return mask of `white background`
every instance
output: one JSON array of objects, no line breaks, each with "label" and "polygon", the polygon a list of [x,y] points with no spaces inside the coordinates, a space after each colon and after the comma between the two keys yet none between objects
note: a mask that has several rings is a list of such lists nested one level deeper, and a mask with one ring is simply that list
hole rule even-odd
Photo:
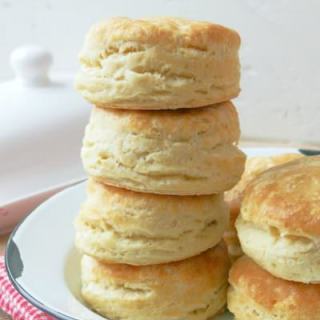
[{"label": "white background", "polygon": [[243,134],[243,138],[269,140],[296,143],[306,142],[320,145],[320,61],[320,1],[315,0],[140,0],[24,0],[0,0],[0,81],[12,76],[8,61],[10,51],[17,46],[28,43],[42,44],[53,52],[55,60],[54,71],[73,73],[77,70],[77,53],[83,41],[84,34],[91,24],[111,16],[126,16],[137,17],[163,15],[180,16],[217,22],[237,29],[242,37],[241,57],[242,61],[242,90],[241,97],[235,101],[239,110]]}]

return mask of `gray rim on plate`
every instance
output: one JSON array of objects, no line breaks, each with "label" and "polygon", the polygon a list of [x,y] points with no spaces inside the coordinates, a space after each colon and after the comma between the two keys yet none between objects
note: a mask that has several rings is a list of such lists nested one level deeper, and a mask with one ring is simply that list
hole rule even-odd
[{"label": "gray rim on plate", "polygon": [[[38,206],[32,210],[14,229],[10,235],[7,244],[5,252],[5,265],[6,269],[9,279],[14,287],[22,297],[23,297],[34,306],[40,310],[57,319],[64,320],[82,320],[84,319],[75,318],[65,315],[43,304],[37,299],[30,294],[18,283],[17,279],[22,275],[23,271],[23,262],[20,255],[19,249],[15,243],[13,239],[16,233],[20,227],[24,222],[38,207]],[[66,188],[67,189],[74,187],[75,186],[71,186]],[[53,196],[46,200],[46,201],[53,197]]]}]

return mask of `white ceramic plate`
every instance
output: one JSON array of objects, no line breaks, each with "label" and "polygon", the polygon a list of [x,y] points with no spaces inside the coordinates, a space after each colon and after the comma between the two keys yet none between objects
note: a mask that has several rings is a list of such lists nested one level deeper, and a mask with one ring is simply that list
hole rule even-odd
[{"label": "white ceramic plate", "polygon": [[[86,307],[80,296],[79,256],[73,246],[74,233],[73,228],[73,221],[85,196],[85,185],[84,183],[69,188],[54,196],[34,210],[13,232],[9,241],[6,253],[6,264],[10,279],[19,292],[28,300],[39,308],[59,319],[68,320],[98,320],[103,318]],[[269,155],[290,152],[300,152],[295,149],[273,148],[248,148],[243,150],[249,155]],[[226,313],[215,320],[231,320],[232,316]]]}]

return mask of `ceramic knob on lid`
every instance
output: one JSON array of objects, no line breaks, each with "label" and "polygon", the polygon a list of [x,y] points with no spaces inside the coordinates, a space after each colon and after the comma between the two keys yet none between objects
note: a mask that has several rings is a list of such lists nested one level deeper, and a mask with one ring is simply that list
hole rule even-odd
[{"label": "ceramic knob on lid", "polygon": [[43,48],[38,46],[26,46],[15,49],[10,56],[10,61],[13,69],[15,72],[17,80],[26,85],[34,86],[45,85],[49,82],[48,73],[49,69],[52,64],[53,59],[51,54]]},{"label": "ceramic knob on lid", "polygon": [[[88,119],[91,107],[74,89],[73,82],[73,74],[57,73],[51,73],[51,66],[53,70],[53,58],[51,53],[40,46],[29,45],[15,49],[10,56],[10,62],[15,75],[14,79],[4,82],[0,82],[0,157],[1,161],[0,172],[0,234],[11,229],[25,213],[30,212],[40,194],[49,196],[48,190],[57,190],[57,187],[76,181],[85,177],[80,158],[81,142]],[[69,57],[69,59],[76,59],[76,57]]]}]

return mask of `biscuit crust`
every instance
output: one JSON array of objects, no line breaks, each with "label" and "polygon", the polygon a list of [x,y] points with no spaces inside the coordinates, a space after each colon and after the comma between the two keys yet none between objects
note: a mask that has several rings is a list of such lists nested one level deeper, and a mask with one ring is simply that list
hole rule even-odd
[{"label": "biscuit crust", "polygon": [[111,19],[93,26],[87,35],[80,57],[81,69],[76,79],[76,87],[83,97],[96,106],[108,108],[137,109],[171,109],[200,107],[229,100],[239,94],[240,67],[238,53],[240,42],[240,37],[235,31],[216,24],[176,18],[158,18],[139,20],[119,17]]},{"label": "biscuit crust", "polygon": [[84,253],[105,262],[114,263],[122,263],[134,265],[148,265],[182,260],[198,254],[214,246],[220,241],[228,221],[228,209],[223,200],[223,195],[187,196],[183,197],[151,194],[135,192],[108,186],[98,182],[93,179],[89,179],[87,189],[87,198],[76,220],[76,246]]},{"label": "biscuit crust", "polygon": [[86,302],[99,313],[108,318],[145,320],[149,319],[158,320],[182,319],[191,320],[205,320],[222,311],[226,303],[227,277],[229,265],[226,247],[221,244],[200,255],[178,262],[166,264],[146,266],[134,266],[110,264],[103,264],[87,256],[82,257],[82,294]]},{"label": "biscuit crust", "polygon": [[270,319],[293,320],[318,320],[320,311],[320,284],[306,284],[284,280],[275,277],[263,269],[245,255],[234,263],[230,271],[229,278],[230,286],[228,292],[228,305],[229,309],[235,316],[237,320],[261,320]]},{"label": "biscuit crust", "polygon": [[239,122],[237,113],[231,102],[228,102],[204,108],[169,111],[134,111],[94,108],[86,130],[81,154],[84,167],[87,173],[103,183],[141,192],[175,195],[195,195],[219,193],[231,188],[239,179],[244,169],[245,156],[236,146],[240,135]]},{"label": "biscuit crust", "polygon": [[264,172],[247,186],[241,208],[241,215],[243,219],[262,227],[266,225],[275,227],[282,231],[286,231],[295,234],[310,236],[320,236],[320,156],[314,156],[312,157],[305,157],[274,168]]}]

